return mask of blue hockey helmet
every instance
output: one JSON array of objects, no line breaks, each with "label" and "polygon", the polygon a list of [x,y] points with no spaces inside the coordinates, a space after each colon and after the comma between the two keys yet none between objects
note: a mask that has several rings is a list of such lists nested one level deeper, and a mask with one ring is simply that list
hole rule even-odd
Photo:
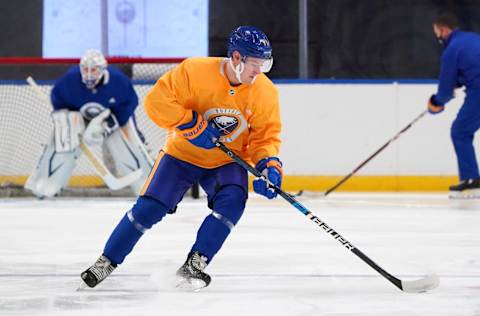
[{"label": "blue hockey helmet", "polygon": [[231,58],[233,51],[238,51],[242,57],[251,57],[272,60],[272,49],[269,41],[267,37],[262,31],[255,27],[251,26],[239,26],[230,34],[228,44],[227,56]]}]

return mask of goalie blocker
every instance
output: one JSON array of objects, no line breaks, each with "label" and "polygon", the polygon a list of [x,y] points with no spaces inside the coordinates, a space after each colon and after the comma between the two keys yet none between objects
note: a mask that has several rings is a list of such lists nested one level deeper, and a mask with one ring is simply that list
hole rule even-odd
[{"label": "goalie blocker", "polygon": [[[36,167],[27,180],[25,187],[39,198],[56,196],[66,186],[75,166],[77,159],[81,156],[82,133],[85,129],[84,120],[80,112],[61,110],[52,112],[52,117],[54,124],[54,130],[48,142],[45,146]],[[107,151],[117,173],[122,178],[115,178],[98,158],[87,153],[87,157],[102,178],[110,188],[115,190],[129,185],[133,194],[138,195],[154,163],[141,141],[132,119],[130,118],[127,124],[113,131],[97,144],[104,147]]]}]

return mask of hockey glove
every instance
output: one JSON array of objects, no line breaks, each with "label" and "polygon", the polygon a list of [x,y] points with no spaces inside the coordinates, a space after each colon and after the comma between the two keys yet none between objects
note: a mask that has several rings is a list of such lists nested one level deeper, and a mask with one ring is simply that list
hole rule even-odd
[{"label": "hockey glove", "polygon": [[428,110],[430,114],[437,114],[441,113],[444,109],[444,106],[442,105],[437,105],[437,103],[434,95],[432,95],[429,100],[428,103]]},{"label": "hockey glove", "polygon": [[83,141],[87,144],[92,146],[95,145],[101,145],[105,137],[106,137],[115,131],[119,126],[117,121],[114,115],[110,113],[110,109],[106,109],[93,118],[89,123],[84,132],[83,137]]},{"label": "hockey glove", "polygon": [[[283,170],[282,172],[282,164],[278,157],[269,157],[261,160],[256,164],[256,169],[262,173],[267,178],[269,182],[278,187],[281,187]],[[253,188],[256,193],[266,196],[269,200],[274,198],[278,195],[273,188],[262,178],[258,178],[253,181]]]},{"label": "hockey glove", "polygon": [[215,141],[220,137],[220,132],[215,128],[214,124],[210,124],[200,115],[194,111],[192,113],[192,120],[188,123],[181,125],[177,127],[180,131],[182,136],[190,142],[196,146],[206,149],[210,149],[215,147]]}]

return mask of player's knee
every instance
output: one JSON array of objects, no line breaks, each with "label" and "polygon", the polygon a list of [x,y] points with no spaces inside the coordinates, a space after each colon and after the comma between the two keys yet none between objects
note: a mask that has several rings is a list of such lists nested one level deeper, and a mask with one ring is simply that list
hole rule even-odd
[{"label": "player's knee", "polygon": [[212,202],[212,209],[214,210],[212,214],[214,217],[223,222],[231,229],[239,220],[243,214],[247,198],[247,192],[241,187],[237,185],[229,185],[220,189],[215,196]]},{"label": "player's knee", "polygon": [[450,131],[450,135],[452,140],[456,140],[473,139],[473,136],[476,131],[476,128],[472,128],[466,124],[465,123],[465,122],[459,120],[455,120],[452,124]]},{"label": "player's knee", "polygon": [[143,232],[144,230],[149,229],[155,224],[162,220],[168,210],[164,204],[157,200],[153,198],[145,196],[140,196],[137,201],[133,207],[127,214],[128,218],[136,228]]},{"label": "player's knee", "polygon": [[454,127],[452,126],[450,134],[450,136],[453,142],[462,142],[469,139],[469,138],[473,137],[473,135],[471,136],[464,130],[460,127]]}]

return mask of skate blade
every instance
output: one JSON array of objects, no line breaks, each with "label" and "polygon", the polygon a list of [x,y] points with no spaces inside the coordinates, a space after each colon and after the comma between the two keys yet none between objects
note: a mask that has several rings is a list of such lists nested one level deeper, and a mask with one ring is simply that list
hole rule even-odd
[{"label": "skate blade", "polygon": [[176,288],[185,291],[190,291],[197,292],[206,287],[207,285],[204,281],[197,279],[189,279],[181,277],[179,277],[176,284]]},{"label": "skate blade", "polygon": [[480,199],[480,189],[469,189],[471,190],[457,191],[451,191],[449,195],[450,200],[451,199],[458,200],[468,199],[466,200],[473,199]]}]

